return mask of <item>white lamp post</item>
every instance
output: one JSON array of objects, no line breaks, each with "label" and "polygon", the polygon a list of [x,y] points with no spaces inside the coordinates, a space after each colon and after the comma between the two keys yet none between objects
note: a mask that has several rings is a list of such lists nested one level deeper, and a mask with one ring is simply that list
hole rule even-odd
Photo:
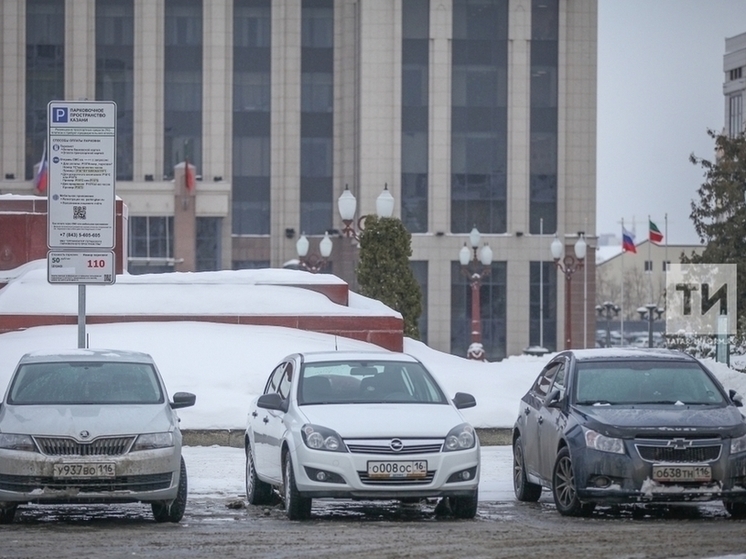
[{"label": "white lamp post", "polygon": [[480,291],[483,280],[490,274],[493,257],[493,251],[486,243],[479,249],[481,235],[475,226],[469,234],[470,249],[465,242],[459,253],[459,257],[462,273],[468,278],[472,294],[471,309],[471,342],[467,354],[468,359],[485,360],[485,353],[482,341],[482,333],[480,311]]}]

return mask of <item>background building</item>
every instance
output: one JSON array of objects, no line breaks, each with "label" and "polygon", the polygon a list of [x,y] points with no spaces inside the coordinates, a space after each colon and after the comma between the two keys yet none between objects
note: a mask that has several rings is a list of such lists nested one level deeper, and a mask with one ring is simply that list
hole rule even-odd
[{"label": "background building", "polygon": [[[295,258],[298,235],[308,234],[313,251],[324,231],[343,229],[335,202],[347,184],[358,200],[358,216],[375,211],[375,201],[385,184],[396,200],[395,212],[413,235],[412,265],[426,298],[420,331],[430,347],[465,355],[470,336],[470,289],[458,263],[459,251],[476,225],[495,257],[480,292],[484,344],[489,360],[520,352],[531,344],[561,350],[564,331],[564,284],[572,288],[574,346],[593,345],[595,287],[596,78],[597,0],[3,0],[0,6],[2,60],[0,190],[5,193],[32,193],[34,172],[44,149],[47,102],[60,99],[115,100],[118,108],[117,193],[129,208],[128,252],[130,273],[278,267]],[[589,241],[586,273],[560,283],[548,249],[556,232],[570,254],[581,230]],[[355,245],[351,239],[336,237],[329,270],[354,285]],[[192,165],[197,179],[193,190],[185,185]]]},{"label": "background building", "polygon": [[723,91],[725,98],[725,133],[732,137],[746,131],[746,122],[744,112],[744,97],[746,93],[746,32],[725,40],[725,53],[723,61],[724,78]]}]

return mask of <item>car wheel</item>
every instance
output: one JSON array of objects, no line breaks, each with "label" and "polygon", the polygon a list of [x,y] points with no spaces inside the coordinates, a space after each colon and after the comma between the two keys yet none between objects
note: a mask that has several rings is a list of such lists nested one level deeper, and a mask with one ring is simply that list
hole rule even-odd
[{"label": "car wheel", "polygon": [[558,453],[554,468],[552,479],[552,490],[555,503],[557,509],[563,516],[589,516],[595,508],[595,503],[581,503],[577,495],[574,476],[570,454],[567,447],[563,447]]},{"label": "car wheel", "polygon": [[528,481],[525,469],[525,462],[522,441],[521,437],[517,437],[513,445],[513,480],[514,490],[517,500],[525,502],[536,502],[540,498],[542,490],[541,486]]},{"label": "car wheel", "polygon": [[155,502],[151,505],[154,518],[158,522],[169,522],[178,523],[183,517],[186,508],[188,484],[187,477],[187,472],[184,460],[182,456],[181,460],[179,484],[176,498],[170,505],[166,502]]},{"label": "car wheel", "polygon": [[471,495],[467,496],[463,496],[450,497],[450,502],[452,513],[456,518],[467,519],[472,519],[476,516],[478,503],[478,489],[475,489]]},{"label": "car wheel", "polygon": [[250,445],[247,442],[246,449],[246,466],[245,485],[247,502],[252,505],[261,505],[270,503],[272,495],[272,489],[271,485],[260,480],[257,475]]},{"label": "car wheel", "polygon": [[302,496],[297,489],[291,458],[288,454],[285,459],[284,468],[284,501],[286,514],[290,520],[304,520],[310,518],[311,514],[312,499]]},{"label": "car wheel", "polygon": [[741,519],[746,518],[746,502],[740,502],[724,501],[724,505],[726,509],[730,516],[737,519]]},{"label": "car wheel", "polygon": [[17,504],[12,504],[10,505],[0,506],[0,524],[9,524],[13,521],[17,508]]}]

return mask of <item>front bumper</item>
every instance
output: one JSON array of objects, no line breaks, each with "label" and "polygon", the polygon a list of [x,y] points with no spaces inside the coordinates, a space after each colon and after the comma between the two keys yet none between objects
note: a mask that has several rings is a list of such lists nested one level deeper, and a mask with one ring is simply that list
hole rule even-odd
[{"label": "front bumper", "polygon": [[[132,452],[119,456],[47,456],[39,453],[5,450],[0,450],[0,502],[61,503],[101,503],[171,501],[177,496],[180,467],[180,447],[169,448]],[[54,476],[54,466],[63,464],[90,465],[103,463],[113,464],[115,475],[110,477],[63,478]]]},{"label": "front bumper", "polygon": [[[473,495],[478,486],[480,472],[479,447],[460,451],[424,453],[401,455],[319,451],[310,449],[301,443],[291,453],[297,488],[305,497],[320,498],[350,498],[373,499],[420,498]],[[367,475],[369,461],[427,461],[427,475],[419,479],[374,479]],[[324,472],[329,481],[317,481],[318,471]]]}]

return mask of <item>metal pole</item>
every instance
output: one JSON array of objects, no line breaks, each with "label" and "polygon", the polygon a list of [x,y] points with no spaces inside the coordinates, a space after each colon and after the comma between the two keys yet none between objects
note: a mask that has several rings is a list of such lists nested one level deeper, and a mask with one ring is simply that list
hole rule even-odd
[{"label": "metal pole", "polygon": [[86,288],[85,284],[79,284],[78,287],[78,348],[86,348]]},{"label": "metal pole", "polygon": [[[540,250],[539,271],[540,286],[539,295],[539,335],[540,333],[539,345],[542,349],[544,347],[543,340],[543,315],[544,311],[543,298],[543,250]],[[543,218],[540,218],[540,236],[543,243]]]},{"label": "metal pole", "polygon": [[480,289],[481,283],[479,275],[475,273],[471,279],[472,301],[472,305],[471,312],[472,316],[471,325],[471,342],[474,344],[481,343],[481,330],[480,307]]},{"label": "metal pole", "polygon": [[566,298],[565,321],[566,341],[566,345],[565,349],[571,349],[572,345],[571,320],[571,273],[565,271],[566,281]]}]

